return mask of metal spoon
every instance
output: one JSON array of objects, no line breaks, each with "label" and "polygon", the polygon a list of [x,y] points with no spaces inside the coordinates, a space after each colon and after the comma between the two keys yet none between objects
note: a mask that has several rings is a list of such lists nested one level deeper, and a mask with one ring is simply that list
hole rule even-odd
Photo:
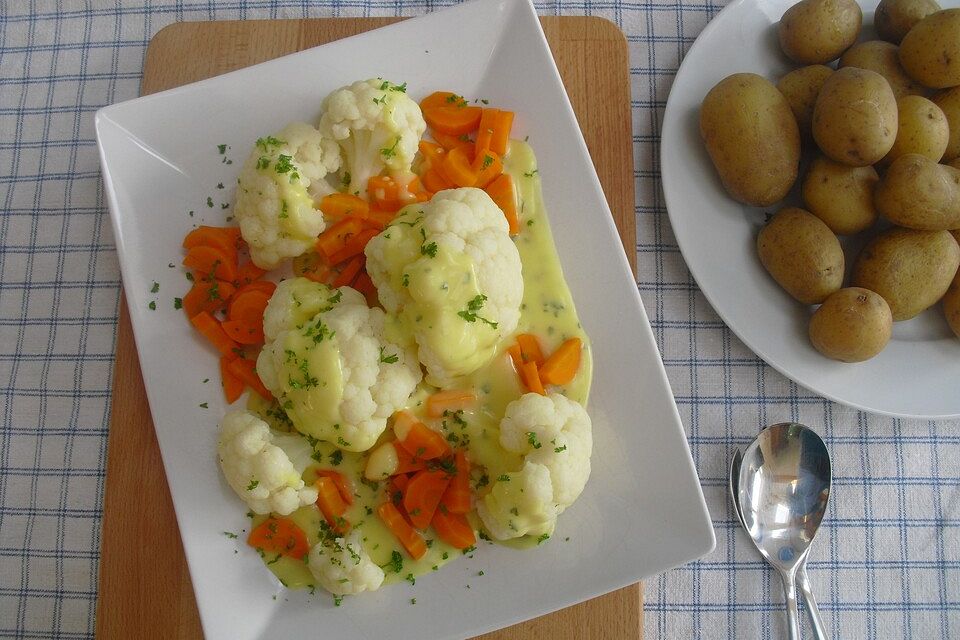
[{"label": "metal spoon", "polygon": [[731,464],[730,488],[742,524],[765,559],[778,570],[783,581],[787,608],[789,638],[799,640],[799,629],[795,582],[799,576],[802,591],[807,601],[815,635],[819,639],[827,636],[811,590],[805,567],[807,553],[824,515],[830,491],[831,471],[829,455],[823,442],[815,432],[800,424],[784,423],[767,427],[748,448],[741,463],[738,451]]}]

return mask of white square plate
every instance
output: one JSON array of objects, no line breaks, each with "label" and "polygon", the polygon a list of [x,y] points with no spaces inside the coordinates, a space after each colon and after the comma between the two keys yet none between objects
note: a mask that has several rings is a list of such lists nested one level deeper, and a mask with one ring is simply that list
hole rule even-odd
[{"label": "white square plate", "polygon": [[[97,136],[125,287],[148,396],[204,628],[207,638],[318,637],[349,639],[448,638],[470,636],[531,618],[621,587],[703,555],[714,547],[713,532],[684,434],[653,336],[591,161],[532,5],[525,0],[479,0],[180,88],[107,107],[96,115]],[[435,574],[350,599],[334,609],[332,598],[285,590],[243,543],[222,534],[247,527],[244,507],[221,479],[215,459],[216,424],[224,410],[215,357],[171,303],[188,288],[180,268],[180,240],[194,223],[223,224],[236,176],[252,140],[295,120],[314,121],[326,93],[353,80],[378,76],[407,82],[414,99],[446,87],[516,110],[515,135],[528,135],[538,156],[545,197],[562,262],[584,325],[593,342],[595,371],[590,410],[594,424],[593,474],[581,499],[563,514],[551,543],[527,552],[483,543],[472,559],[462,558]],[[216,145],[229,143],[234,164],[223,164]],[[159,294],[150,293],[153,281],[160,282]]]}]

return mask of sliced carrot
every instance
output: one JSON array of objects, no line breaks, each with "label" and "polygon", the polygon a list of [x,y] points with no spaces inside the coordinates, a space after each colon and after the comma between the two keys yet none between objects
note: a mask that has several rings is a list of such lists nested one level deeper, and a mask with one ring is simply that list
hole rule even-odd
[{"label": "sliced carrot", "polygon": [[333,478],[322,476],[317,479],[315,484],[318,491],[318,497],[316,503],[328,523],[335,532],[342,534],[350,527],[349,522],[343,517],[349,507],[342,497]]},{"label": "sliced carrot", "polygon": [[241,287],[258,280],[266,274],[266,271],[258,267],[252,262],[247,262],[239,267],[236,284]]},{"label": "sliced carrot", "polygon": [[533,361],[537,363],[538,367],[544,363],[544,357],[538,340],[536,336],[532,334],[519,334],[517,337],[517,343],[520,348],[523,362]]},{"label": "sliced carrot", "polygon": [[256,280],[243,286],[237,291],[236,295],[241,295],[251,291],[259,291],[264,293],[269,297],[273,295],[277,287],[276,283],[264,280]]},{"label": "sliced carrot", "polygon": [[514,344],[507,348],[506,351],[510,358],[515,369],[518,374],[521,372],[523,363],[522,353],[519,344]]},{"label": "sliced carrot", "polygon": [[329,259],[330,256],[343,248],[348,238],[362,231],[363,227],[363,223],[361,219],[350,216],[344,218],[325,230],[318,238],[316,246],[320,254]]},{"label": "sliced carrot", "polygon": [[390,502],[385,502],[378,507],[377,511],[380,518],[391,532],[395,536],[414,559],[419,559],[425,555],[427,550],[426,544],[423,539],[404,518],[397,508]]},{"label": "sliced carrot", "polygon": [[542,395],[547,395],[540,378],[536,362],[530,361],[523,364],[520,371],[521,377],[528,391],[538,393]]},{"label": "sliced carrot", "polygon": [[372,208],[360,216],[366,225],[370,228],[381,231],[392,222],[396,215],[396,211],[384,211],[376,208]]},{"label": "sliced carrot", "polygon": [[363,253],[368,242],[380,232],[376,229],[367,228],[362,230],[355,235],[349,237],[344,244],[343,248],[329,256],[330,263],[339,264],[347,260]]},{"label": "sliced carrot", "polygon": [[228,365],[228,368],[231,373],[242,380],[246,386],[249,386],[266,400],[272,400],[274,395],[264,386],[256,371],[256,362],[242,357],[234,358]]},{"label": "sliced carrot", "polygon": [[398,462],[397,466],[392,475],[401,475],[421,470],[426,468],[426,460],[415,456],[397,443],[391,443],[395,450]]},{"label": "sliced carrot", "polygon": [[444,493],[450,481],[450,476],[443,470],[424,470],[416,473],[410,480],[404,492],[403,504],[415,529],[426,529],[429,525]]},{"label": "sliced carrot", "polygon": [[393,429],[398,438],[397,443],[404,449],[417,460],[430,460],[446,456],[451,453],[450,446],[442,436],[429,428],[406,411],[402,411],[395,414]]},{"label": "sliced carrot", "polygon": [[320,202],[319,208],[326,217],[333,220],[338,220],[351,215],[360,216],[368,210],[369,206],[367,202],[358,196],[350,194],[340,193],[333,193],[322,198]]},{"label": "sliced carrot", "polygon": [[466,549],[476,544],[476,534],[464,515],[447,511],[442,506],[434,512],[431,524],[437,535],[442,541],[460,550]]},{"label": "sliced carrot", "polygon": [[489,149],[494,152],[502,156],[506,154],[513,122],[514,118],[514,113],[510,111],[500,110],[496,115]]},{"label": "sliced carrot", "polygon": [[392,477],[390,481],[392,485],[395,490],[401,492],[401,494],[405,491],[410,479],[410,477],[406,474],[399,474]]},{"label": "sliced carrot", "polygon": [[340,265],[338,274],[333,280],[331,284],[334,288],[350,285],[363,267],[365,263],[365,256],[361,255],[357,255],[344,264]]},{"label": "sliced carrot", "polygon": [[496,124],[496,120],[499,110],[494,108],[484,108],[478,125],[478,129],[475,144],[475,148],[478,155],[486,151],[490,150],[490,145]]},{"label": "sliced carrot", "polygon": [[490,150],[483,152],[477,152],[472,163],[472,169],[476,172],[477,176],[474,186],[481,189],[487,186],[503,172],[503,164],[500,155]]},{"label": "sliced carrot", "polygon": [[484,189],[499,208],[503,211],[508,223],[510,235],[517,235],[520,229],[517,208],[517,196],[513,180],[510,174],[502,174]]},{"label": "sliced carrot", "polygon": [[232,281],[236,280],[238,270],[235,254],[231,255],[220,249],[209,246],[200,245],[189,248],[182,264],[192,270],[206,274],[213,274],[218,280]]},{"label": "sliced carrot", "polygon": [[203,311],[212,313],[225,307],[236,290],[230,282],[215,280],[195,280],[192,288],[184,297],[182,301],[183,307],[189,318]]},{"label": "sliced carrot", "polygon": [[463,97],[448,91],[438,91],[430,94],[419,103],[421,110],[426,109],[448,106],[452,106],[456,104],[468,104]]},{"label": "sliced carrot", "polygon": [[278,554],[300,560],[306,556],[310,548],[304,531],[289,518],[271,516],[252,529],[248,537],[247,542],[250,546],[261,550],[266,554]]},{"label": "sliced carrot", "polygon": [[239,348],[237,343],[235,342],[225,333],[220,324],[209,312],[202,311],[190,319],[194,327],[215,346],[220,353],[225,356],[231,356],[235,354],[235,350]]},{"label": "sliced carrot", "polygon": [[557,385],[562,385],[570,383],[576,375],[580,363],[582,343],[579,338],[570,338],[560,345],[545,361],[539,371],[540,379],[545,383]]},{"label": "sliced carrot", "polygon": [[259,324],[262,329],[263,315],[264,311],[270,299],[270,295],[261,290],[253,288],[244,290],[235,295],[231,301],[228,310],[228,317],[232,320],[251,326]]},{"label": "sliced carrot", "polygon": [[366,271],[362,271],[355,279],[352,286],[358,291],[363,294],[369,307],[374,307],[379,305],[378,292],[369,275]]},{"label": "sliced carrot", "polygon": [[435,168],[441,165],[445,157],[446,151],[440,144],[435,143],[424,140],[419,141],[419,150],[423,158],[427,168]]},{"label": "sliced carrot", "polygon": [[262,324],[258,327],[246,325],[240,322],[227,319],[222,322],[221,326],[224,331],[231,339],[240,344],[245,345],[253,345],[263,343],[264,339]]},{"label": "sliced carrot", "polygon": [[478,176],[478,172],[473,169],[471,155],[471,148],[463,146],[450,150],[447,154],[442,167],[443,174],[457,187],[471,187],[476,184]]},{"label": "sliced carrot", "polygon": [[478,107],[471,107],[463,97],[447,92],[436,92],[423,100],[420,104],[424,119],[432,129],[451,135],[458,135],[468,133],[476,128],[482,114],[482,109]]},{"label": "sliced carrot", "polygon": [[228,356],[222,356],[220,360],[220,369],[222,385],[227,403],[231,404],[237,400],[242,394],[245,387],[243,381],[232,373],[229,369],[229,363],[232,358]]},{"label": "sliced carrot", "polygon": [[204,246],[216,248],[222,251],[235,261],[240,239],[240,229],[236,227],[215,227],[202,225],[194,229],[185,236],[182,245],[186,250],[199,246]]},{"label": "sliced carrot", "polygon": [[464,409],[472,405],[476,402],[476,397],[474,393],[465,390],[451,389],[437,392],[428,397],[426,401],[426,407],[428,416],[433,417],[440,417],[447,411],[453,412],[459,410]]},{"label": "sliced carrot", "polygon": [[444,190],[453,188],[455,185],[437,168],[431,168],[423,174],[422,180],[425,187],[429,190],[435,193]]},{"label": "sliced carrot", "polygon": [[318,469],[315,474],[319,477],[326,477],[331,479],[334,483],[344,502],[348,505],[352,505],[354,501],[354,493],[351,481],[343,474],[337,471],[330,469]]},{"label": "sliced carrot", "polygon": [[292,267],[294,274],[307,278],[313,281],[326,284],[331,280],[333,271],[331,266],[325,258],[316,251],[310,251],[293,259],[292,263]]},{"label": "sliced carrot", "polygon": [[471,509],[470,464],[463,450],[458,450],[455,454],[455,463],[456,473],[451,480],[441,499],[441,504],[449,513],[458,514],[468,513]]},{"label": "sliced carrot", "polygon": [[472,145],[472,142],[466,134],[456,135],[449,135],[432,129],[429,134],[447,151],[457,148]]}]

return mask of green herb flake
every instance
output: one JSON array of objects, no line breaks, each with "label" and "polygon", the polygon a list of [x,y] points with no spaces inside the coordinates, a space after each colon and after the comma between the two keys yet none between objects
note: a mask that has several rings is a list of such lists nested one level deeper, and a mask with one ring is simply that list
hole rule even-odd
[{"label": "green herb flake", "polygon": [[542,445],[539,441],[536,433],[532,431],[526,433],[528,443],[535,449],[540,449]]},{"label": "green herb flake", "polygon": [[554,449],[555,453],[560,453],[566,450],[567,449],[566,445],[562,445],[564,446],[557,447]]},{"label": "green herb flake", "polygon": [[385,347],[381,345],[379,352],[379,362],[389,364],[397,363],[399,360],[398,354],[385,354]]},{"label": "green herb flake", "polygon": [[154,281],[150,290],[151,293],[157,293],[159,290],[160,286],[158,282]]},{"label": "green herb flake", "polygon": [[259,484],[259,481],[255,479],[251,479],[251,482],[249,483],[247,487],[247,491],[251,491],[255,489],[256,489]]},{"label": "green herb flake", "polygon": [[218,183],[216,188],[221,190],[224,189],[224,185],[221,181],[220,183]]},{"label": "green herb flake", "polygon": [[338,450],[331,454],[330,455],[330,461],[334,466],[338,466],[341,464],[343,457],[343,451]]},{"label": "green herb flake", "polygon": [[206,203],[209,208],[213,208],[214,204],[212,198],[213,197],[208,196],[206,200]]},{"label": "green herb flake", "polygon": [[157,306],[156,305],[156,301],[151,301],[148,305],[149,309],[152,310],[156,310]]},{"label": "green herb flake", "polygon": [[217,147],[218,148],[218,152],[220,155],[224,155],[227,149],[227,145],[225,144],[218,144]]},{"label": "green herb flake", "polygon": [[206,409],[209,408],[207,402],[206,402],[198,404],[200,408],[202,408]]},{"label": "green herb flake", "polygon": [[505,474],[501,474],[497,479],[498,482],[508,482],[511,480],[510,479],[509,475]]},{"label": "green herb flake", "polygon": [[539,545],[541,544],[550,538],[550,534],[546,533],[540,535],[537,539],[537,544]]},{"label": "green herb flake", "polygon": [[478,315],[477,311],[480,311],[488,297],[482,294],[479,294],[468,302],[465,310],[458,312],[458,315],[466,321],[472,323],[479,319],[490,326],[491,328],[496,329],[498,324]]},{"label": "green herb flake", "polygon": [[233,539],[237,539],[239,536],[235,533],[227,531],[224,531],[223,534],[224,535],[228,538]]},{"label": "green herb flake", "polygon": [[176,310],[182,309],[182,298],[176,297],[173,300],[173,305]]}]

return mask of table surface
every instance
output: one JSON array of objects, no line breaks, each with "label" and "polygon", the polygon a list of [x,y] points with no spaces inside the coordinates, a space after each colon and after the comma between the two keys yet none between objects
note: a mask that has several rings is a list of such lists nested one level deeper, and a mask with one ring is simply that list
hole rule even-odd
[{"label": "table surface", "polygon": [[[180,540],[173,534],[178,529],[168,491],[158,481],[164,473],[142,382],[128,311],[121,305],[114,378],[131,382],[114,385],[103,518],[96,637],[107,639],[148,629],[164,638],[199,638],[202,634]],[[635,246],[635,223],[629,119],[629,91],[626,46],[622,35],[610,21],[587,17],[546,17],[541,21],[578,118],[626,249]],[[189,22],[170,26],[152,40],[146,56],[141,94],[153,93],[395,22],[393,18],[343,18],[339,19]],[[640,632],[642,611],[639,585],[635,585],[528,622],[482,636],[482,640],[530,639],[575,640],[585,637],[631,640]],[[130,537],[148,541],[142,546],[129,546]],[[144,598],[150,593],[168,594],[172,597]],[[631,265],[635,267],[635,253],[630,252]]]},{"label": "table surface", "polygon": [[[88,638],[94,634],[106,449],[119,304],[119,273],[102,190],[93,131],[93,113],[101,106],[139,95],[146,44],[161,28],[176,21],[277,18],[417,15],[452,2],[359,0],[40,0],[0,4],[0,638]],[[659,135],[666,98],[682,56],[724,2],[625,0],[561,2],[537,2],[542,15],[597,15],[614,21],[627,36],[631,71],[638,286],[653,325],[716,528],[718,548],[704,559],[645,582],[645,637],[721,638],[768,637],[783,634],[781,589],[739,529],[725,494],[725,469],[733,447],[746,445],[764,424],[790,419],[814,426],[825,436],[834,458],[835,482],[829,514],[812,552],[810,574],[833,638],[960,638],[960,422],[899,420],[857,412],[809,394],[762,363],[729,332],[702,296],[685,267],[669,227],[659,183]]]}]

